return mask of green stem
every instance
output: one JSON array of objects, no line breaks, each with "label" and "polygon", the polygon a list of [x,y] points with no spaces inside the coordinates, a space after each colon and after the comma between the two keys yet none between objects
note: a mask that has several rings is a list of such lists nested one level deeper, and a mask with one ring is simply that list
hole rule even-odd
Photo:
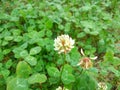
[{"label": "green stem", "polygon": [[84,72],[83,67],[81,71],[80,70],[79,71],[77,67],[73,67],[75,71],[81,74]]},{"label": "green stem", "polygon": [[[62,78],[62,74],[64,67],[66,59],[66,54],[63,54],[62,57],[64,61],[64,63],[61,68],[61,71],[60,78]],[[61,80],[61,82],[62,82],[62,81]],[[62,85],[63,85],[63,84],[62,83]]]},{"label": "green stem", "polygon": [[66,61],[66,54],[63,54],[63,55],[64,65]]},{"label": "green stem", "polygon": [[80,74],[82,74],[84,70],[83,69],[82,67],[82,71],[81,69]]}]

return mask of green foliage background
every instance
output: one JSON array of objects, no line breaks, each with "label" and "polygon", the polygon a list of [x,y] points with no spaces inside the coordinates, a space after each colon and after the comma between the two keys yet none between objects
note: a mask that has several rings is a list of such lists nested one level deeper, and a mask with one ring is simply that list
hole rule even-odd
[{"label": "green foliage background", "polygon": [[[106,82],[109,90],[120,90],[120,0],[1,0],[0,3],[0,90],[55,90],[59,86],[63,86],[68,88],[71,90],[96,90],[98,82],[102,81]],[[75,40],[75,47],[64,59],[63,55],[59,55],[54,49],[53,45],[54,43],[54,39],[61,34],[67,34]],[[80,49],[83,48],[86,55],[92,57],[97,54],[98,58],[96,61],[93,61],[93,68],[90,69],[81,74],[81,67],[76,67],[77,64],[82,56],[80,54]]]}]

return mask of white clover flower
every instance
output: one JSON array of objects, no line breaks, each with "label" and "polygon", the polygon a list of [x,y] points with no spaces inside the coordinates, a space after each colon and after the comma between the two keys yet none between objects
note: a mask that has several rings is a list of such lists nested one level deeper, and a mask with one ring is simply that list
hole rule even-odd
[{"label": "white clover flower", "polygon": [[55,46],[54,50],[58,51],[59,55],[61,53],[66,53],[70,52],[71,49],[75,47],[73,46],[75,42],[71,37],[68,36],[70,35],[60,35],[62,36],[58,36],[54,41],[54,48]]},{"label": "white clover flower", "polygon": [[68,89],[64,87],[63,90],[70,90]]},{"label": "white clover flower", "polygon": [[99,82],[98,85],[98,90],[107,90],[107,86],[106,83],[102,82]]},{"label": "white clover flower", "polygon": [[56,90],[70,90],[64,87],[63,89],[60,85],[57,89],[56,87]]},{"label": "white clover flower", "polygon": [[56,90],[62,90],[62,87],[58,86],[60,87],[56,88]]}]

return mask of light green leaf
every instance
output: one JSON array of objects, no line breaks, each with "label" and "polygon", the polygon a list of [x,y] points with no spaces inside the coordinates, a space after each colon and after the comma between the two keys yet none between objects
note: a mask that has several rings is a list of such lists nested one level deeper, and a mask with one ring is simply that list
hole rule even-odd
[{"label": "light green leaf", "polygon": [[28,51],[26,50],[24,50],[20,52],[20,56],[24,58],[28,55]]},{"label": "light green leaf", "polygon": [[39,59],[41,60],[38,60],[37,64],[35,65],[34,70],[37,72],[42,71],[43,67],[44,69],[44,64],[43,60]]},{"label": "light green leaf", "polygon": [[30,50],[30,55],[34,55],[38,54],[41,50],[41,47],[38,46],[33,48]]},{"label": "light green leaf", "polygon": [[120,72],[113,67],[114,66],[110,66],[109,65],[108,70],[114,73],[116,75],[114,76],[120,77]]},{"label": "light green leaf", "polygon": [[6,36],[5,39],[7,41],[9,41],[13,39],[13,37],[11,36]]},{"label": "light green leaf", "polygon": [[9,54],[11,50],[9,49],[4,49],[3,52],[4,55],[8,54],[8,52]]},{"label": "light green leaf", "polygon": [[111,64],[114,60],[114,52],[110,49],[108,49],[104,57],[104,63],[107,62],[111,62]]},{"label": "light green leaf", "polygon": [[75,78],[74,75],[68,73],[68,72],[64,72],[63,71],[62,76],[61,78],[63,83],[65,84],[69,84],[73,82],[75,82]]},{"label": "light green leaf", "polygon": [[73,74],[72,73],[73,69],[72,68],[69,64],[67,64],[63,66],[62,71],[62,75],[61,79],[64,84],[69,84],[75,81],[75,78]]},{"label": "light green leaf", "polygon": [[72,66],[76,66],[79,61],[80,57],[80,53],[78,51],[78,47],[77,49],[76,47],[72,49],[70,55],[70,63]]},{"label": "light green leaf", "polygon": [[51,37],[52,35],[52,31],[48,30],[47,29],[46,35],[47,37]]},{"label": "light green leaf", "polygon": [[42,30],[38,32],[39,36],[40,37],[44,37],[45,36],[45,32],[46,31]]},{"label": "light green leaf", "polygon": [[0,50],[0,61],[2,61],[4,57],[3,51],[2,53]]},{"label": "light green leaf", "polygon": [[86,36],[86,33],[84,32],[80,32],[82,33],[77,34],[77,38],[82,38]]},{"label": "light green leaf", "polygon": [[20,78],[14,78],[8,82],[7,86],[7,90],[28,90],[28,84],[26,79]]},{"label": "light green leaf", "polygon": [[92,76],[85,73],[81,74],[81,75],[76,77],[76,79],[75,84],[74,82],[75,88],[74,86],[72,90],[96,90],[97,86],[97,82],[96,81]]},{"label": "light green leaf", "polygon": [[13,63],[11,59],[7,61],[5,65],[5,66],[8,70],[12,65]]},{"label": "light green leaf", "polygon": [[21,36],[15,36],[14,39],[15,42],[19,42],[24,38]]},{"label": "light green leaf", "polygon": [[48,66],[47,71],[49,75],[49,76],[54,77],[60,77],[60,71],[55,67],[49,67]]},{"label": "light green leaf", "polygon": [[6,46],[8,43],[9,42],[4,40],[1,45],[4,46]]},{"label": "light green leaf", "polygon": [[112,63],[115,67],[120,65],[120,58],[119,57],[115,57],[113,58],[114,60]]},{"label": "light green leaf", "polygon": [[44,83],[47,79],[46,75],[37,73],[35,74],[34,74],[30,77],[28,79],[28,83],[31,84],[40,83]]},{"label": "light green leaf", "polygon": [[73,69],[69,64],[65,64],[63,68],[63,71],[70,73],[72,73]]},{"label": "light green leaf", "polygon": [[10,72],[9,70],[5,69],[4,68],[1,72],[5,79],[6,78],[9,76]]},{"label": "light green leaf", "polygon": [[17,66],[16,73],[17,73],[17,77],[21,77],[24,78],[28,77],[31,72],[31,67],[24,61],[20,61]]},{"label": "light green leaf", "polygon": [[60,80],[60,78],[50,77],[49,79],[49,83],[52,84],[50,85],[58,83]]},{"label": "light green leaf", "polygon": [[45,25],[47,29],[51,29],[53,25],[52,21],[51,20],[47,20],[45,24]]},{"label": "light green leaf", "polygon": [[17,29],[13,29],[11,30],[14,36],[16,36],[20,35],[21,31],[22,30]]},{"label": "light green leaf", "polygon": [[31,56],[27,56],[25,59],[25,61],[29,63],[31,66],[35,66],[37,63],[37,59],[35,57]]}]

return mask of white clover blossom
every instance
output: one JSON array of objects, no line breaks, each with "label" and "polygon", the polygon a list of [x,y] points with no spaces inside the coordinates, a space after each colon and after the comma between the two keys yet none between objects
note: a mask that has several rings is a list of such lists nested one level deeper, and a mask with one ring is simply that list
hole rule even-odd
[{"label": "white clover blossom", "polygon": [[56,87],[56,90],[70,90],[64,87],[62,88],[60,85],[57,89]]},{"label": "white clover blossom", "polygon": [[61,53],[66,53],[70,52],[73,47],[74,49],[74,46],[73,46],[75,42],[71,37],[68,36],[70,35],[60,35],[62,36],[58,36],[54,41],[54,48],[55,46],[54,50],[58,51],[59,55]]},{"label": "white clover blossom", "polygon": [[63,90],[70,90],[68,89],[64,87]]},{"label": "white clover blossom", "polygon": [[98,90],[107,90],[107,86],[105,82],[99,82],[98,85]]},{"label": "white clover blossom", "polygon": [[60,87],[56,88],[56,90],[62,90],[62,87],[58,86]]}]

